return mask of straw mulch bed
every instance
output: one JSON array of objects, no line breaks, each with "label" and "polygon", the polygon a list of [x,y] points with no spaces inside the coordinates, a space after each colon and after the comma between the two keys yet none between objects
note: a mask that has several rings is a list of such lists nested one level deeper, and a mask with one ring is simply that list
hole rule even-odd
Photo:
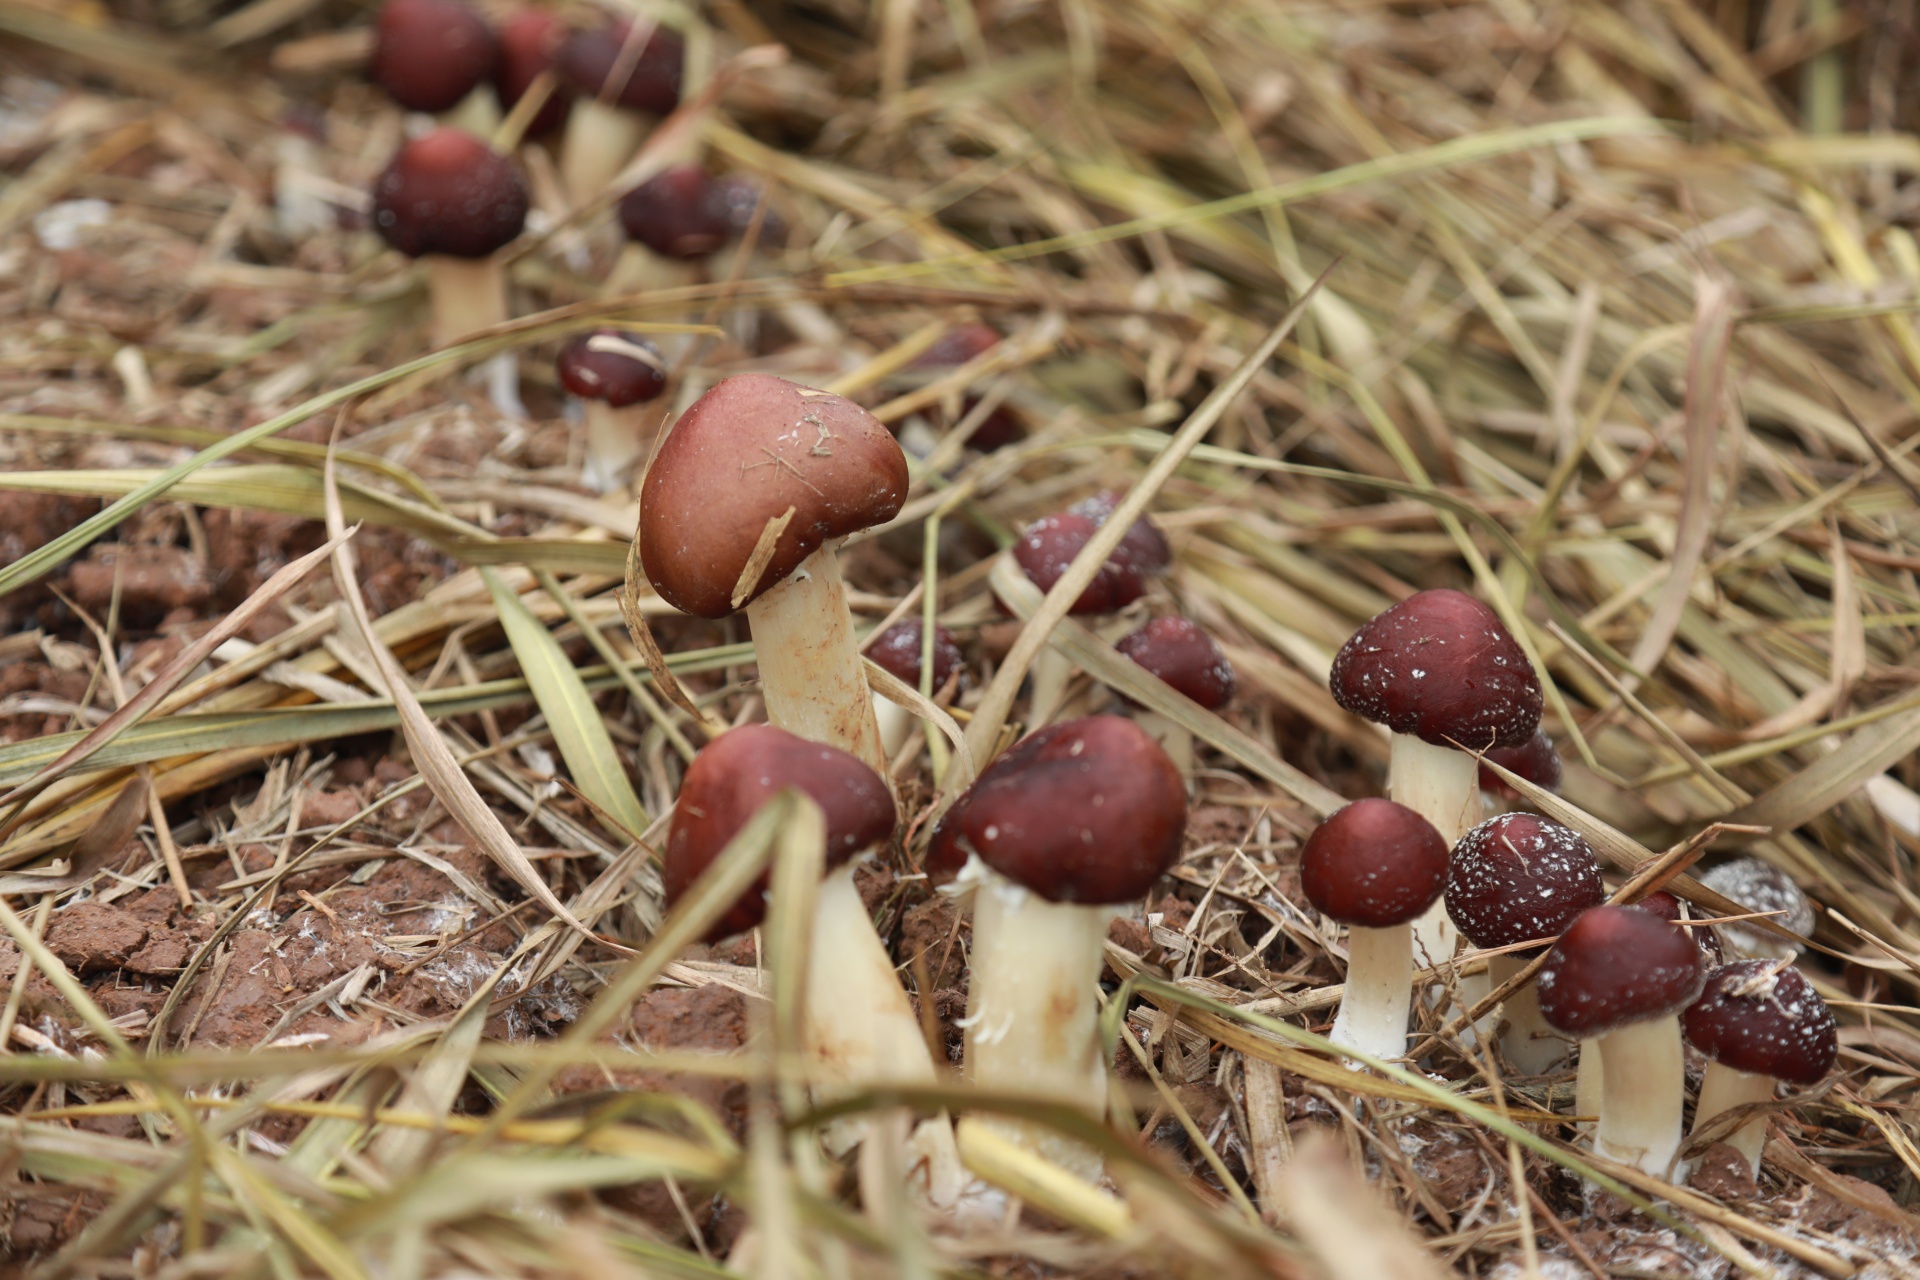
[{"label": "straw mulch bed", "polygon": [[[238,632],[112,743],[4,818],[0,961],[0,1254],[50,1275],[721,1275],[935,1275],[1670,1276],[1914,1274],[1920,701],[1916,686],[1920,374],[1911,3],[1154,3],[713,4],[683,8],[698,72],[721,81],[653,146],[755,179],[767,195],[756,247],[671,283],[631,260],[598,210],[567,217],[530,156],[547,218],[515,250],[513,327],[427,363],[419,278],[364,230],[364,193],[403,124],[357,69],[360,5],[17,0],[0,15],[0,562],[0,784],[17,788],[238,609]],[[1201,619],[1240,672],[1227,749],[1204,745],[1186,858],[1112,933],[1113,1193],[1035,1190],[1019,1220],[929,1233],[819,1155],[801,1109],[783,1142],[763,1054],[739,1051],[769,1020],[762,940],[662,954],[658,875],[609,802],[665,814],[698,730],[656,693],[617,606],[633,503],[586,493],[550,360],[562,336],[608,315],[666,327],[679,401],[746,367],[842,390],[898,426],[950,433],[973,394],[1012,407],[1026,439],[989,455],[948,439],[923,466],[902,518],[847,557],[862,623],[933,604],[975,664],[964,716],[1020,634],[986,590],[993,554],[1025,522],[1102,487],[1129,490],[1204,404],[1208,430],[1150,502],[1178,557],[1148,605]],[[1298,842],[1340,798],[1380,793],[1387,742],[1331,702],[1325,666],[1357,624],[1416,589],[1447,585],[1496,601],[1550,682],[1547,721],[1570,767],[1559,816],[1592,835],[1617,878],[1646,856],[1756,852],[1792,872],[1820,907],[1803,969],[1841,1020],[1838,1073],[1777,1111],[1759,1184],[1721,1172],[1685,1190],[1595,1167],[1568,1127],[1569,1075],[1513,1083],[1426,1013],[1431,1075],[1348,1072],[1319,1047],[1345,952],[1298,892]],[[964,926],[915,873],[939,784],[927,754],[902,764],[906,846],[863,887],[936,1031],[964,1012]],[[722,719],[758,714],[741,624],[694,622],[640,601],[686,688]],[[336,472],[360,570],[354,591],[318,570],[262,595],[272,574],[326,543],[325,444],[337,432]],[[409,746],[380,671],[389,652],[461,770],[440,773]],[[970,320],[1009,335],[988,359],[947,376],[911,364],[949,326]],[[516,352],[529,419],[503,417],[465,367]],[[305,176],[288,179],[290,112],[324,127]],[[489,855],[460,806],[491,812],[519,861]],[[289,180],[336,216],[290,233]],[[596,783],[567,763],[579,749],[615,753]],[[1294,323],[1272,359],[1235,372],[1284,319]],[[200,452],[263,423],[245,450],[217,461]],[[1112,695],[1081,678],[1071,706],[1102,710]],[[558,925],[542,897],[563,901],[595,937]]]}]

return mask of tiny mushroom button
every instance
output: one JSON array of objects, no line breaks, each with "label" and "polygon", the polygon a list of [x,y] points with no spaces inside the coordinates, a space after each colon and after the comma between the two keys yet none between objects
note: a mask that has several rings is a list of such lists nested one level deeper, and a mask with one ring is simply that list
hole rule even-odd
[{"label": "tiny mushroom button", "polygon": [[[1837,1028],[1831,1011],[1804,976],[1781,960],[1744,960],[1713,970],[1700,996],[1682,1016],[1686,1039],[1710,1060],[1701,1085],[1692,1131],[1697,1136],[1722,1114],[1736,1107],[1773,1101],[1776,1080],[1805,1087],[1818,1083],[1831,1069],[1837,1055]],[[1764,1114],[1744,1121],[1725,1138],[1758,1174],[1766,1129]]]},{"label": "tiny mushroom button", "polygon": [[769,720],[808,738],[839,746],[881,773],[887,767],[835,555],[838,539],[889,520],[905,501],[908,479],[904,455],[884,426],[849,399],[761,374],[743,374],[721,381],[688,408],[658,450],[641,489],[640,557],[648,578],[667,603],[698,617],[719,618],[745,607],[750,623]]},{"label": "tiny mushroom button", "polygon": [[[1816,921],[1810,900],[1785,872],[1758,857],[1745,856],[1717,865],[1700,875],[1701,884],[1753,913],[1770,913],[1769,919],[1781,928],[1798,935],[1810,934]],[[1716,927],[1725,950],[1730,956],[1766,959],[1791,959],[1802,951],[1802,945],[1745,922]]]},{"label": "tiny mushroom button", "polygon": [[1413,967],[1411,924],[1440,895],[1447,875],[1448,849],[1437,831],[1421,815],[1389,800],[1369,797],[1340,808],[1308,837],[1301,854],[1301,881],[1307,897],[1322,914],[1349,926],[1347,986],[1329,1039],[1378,1058],[1391,1059],[1404,1054]]},{"label": "tiny mushroom button", "polygon": [[[925,632],[921,620],[909,618],[893,625],[868,642],[865,656],[904,683],[918,689],[922,683]],[[915,720],[912,712],[875,692],[872,699],[885,753],[891,758],[905,743]],[[933,661],[929,691],[937,693],[957,671],[965,681],[964,657],[953,635],[947,628],[935,625],[931,649]]]},{"label": "tiny mushroom button", "polygon": [[623,478],[642,456],[659,425],[666,404],[661,398],[667,383],[666,365],[657,347],[638,334],[608,327],[575,336],[560,350],[555,369],[563,387],[584,403],[588,439],[581,478],[588,487],[603,493],[619,487]]},{"label": "tiny mushroom button", "polygon": [[[1233,699],[1236,682],[1234,668],[1213,638],[1191,620],[1177,615],[1155,618],[1116,642],[1117,651],[1205,710],[1218,711]],[[1183,774],[1191,775],[1194,763],[1191,731],[1167,717],[1144,712],[1137,719],[1167,750]]]}]

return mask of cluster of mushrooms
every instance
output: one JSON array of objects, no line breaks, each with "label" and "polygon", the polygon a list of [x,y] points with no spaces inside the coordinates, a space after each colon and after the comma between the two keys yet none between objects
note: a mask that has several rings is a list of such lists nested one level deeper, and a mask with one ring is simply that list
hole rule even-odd
[{"label": "cluster of mushrooms", "polygon": [[[1693,1113],[1693,1134],[1725,1137],[1757,1171],[1775,1083],[1816,1084],[1836,1058],[1834,1019],[1792,962],[1812,915],[1790,881],[1763,861],[1738,859],[1705,875],[1706,886],[1772,924],[1695,920],[1666,892],[1611,903],[1593,848],[1572,829],[1527,811],[1483,816],[1501,782],[1482,758],[1552,791],[1560,764],[1540,725],[1543,696],[1529,660],[1488,606],[1456,590],[1424,590],[1369,621],[1335,657],[1329,682],[1338,703],[1392,732],[1388,798],[1360,799],[1328,817],[1302,848],[1302,888],[1321,915],[1348,926],[1345,993],[1328,1038],[1360,1067],[1404,1057],[1420,970],[1451,976],[1456,961],[1484,951],[1486,973],[1426,993],[1464,1008],[1500,988],[1498,1012],[1467,1031],[1514,1076],[1552,1074],[1578,1055],[1578,1104],[1597,1154],[1670,1178],[1682,1149],[1687,1042],[1709,1061]],[[909,620],[862,639],[842,585],[838,546],[899,514],[910,486],[906,452],[887,427],[851,400],[762,373],[739,374],[711,386],[664,431],[671,362],[640,335],[611,328],[577,336],[558,356],[559,381],[586,406],[585,484],[622,491],[645,461],[636,552],[653,593],[694,618],[746,615],[768,722],[720,731],[688,766],[664,849],[668,902],[678,901],[757,812],[784,788],[804,792],[824,813],[829,866],[813,917],[804,1031],[817,1098],[942,1078],[914,1009],[855,886],[853,867],[901,838],[891,764],[917,747],[927,698],[951,700],[965,676],[952,636]],[[768,218],[754,189],[683,164],[622,192],[617,185],[653,120],[677,106],[685,48],[675,32],[640,21],[570,31],[544,11],[526,11],[495,32],[462,0],[388,0],[379,22],[373,77],[407,109],[440,116],[402,146],[374,187],[373,226],[394,248],[426,265],[435,342],[445,344],[511,318],[502,257],[525,227],[531,202],[521,170],[492,140],[559,137],[556,172],[575,208],[615,197],[626,234],[664,261],[695,262]],[[1115,912],[1144,897],[1181,854],[1193,760],[1191,738],[1173,720],[1140,712],[1060,718],[1074,674],[1070,660],[1049,647],[1033,663],[1021,737],[923,831],[926,874],[970,905],[972,924],[963,1075],[975,1085],[1101,1114],[1108,1088],[1098,1029],[1104,947]],[[1192,620],[1161,615],[1109,641],[1181,695],[1210,710],[1232,697],[1233,669]],[[982,1193],[959,1160],[954,1122],[936,1115],[914,1126],[842,1125],[839,1145],[902,1141],[921,1197],[945,1208]],[[1051,589],[1116,508],[1117,495],[1102,492],[1029,525],[1005,552],[1040,590]],[[1071,610],[1092,619],[1120,617],[1172,563],[1167,540],[1145,519],[1130,528]],[[1085,1180],[1100,1178],[1099,1154],[1048,1127],[984,1115],[962,1118]],[[921,358],[926,365],[964,365],[1000,339],[975,323],[957,327]],[[968,447],[989,451],[1020,435],[1005,408],[963,407]],[[764,882],[724,913],[716,939],[754,928],[767,910]],[[923,695],[916,706],[876,692],[870,664]]]}]

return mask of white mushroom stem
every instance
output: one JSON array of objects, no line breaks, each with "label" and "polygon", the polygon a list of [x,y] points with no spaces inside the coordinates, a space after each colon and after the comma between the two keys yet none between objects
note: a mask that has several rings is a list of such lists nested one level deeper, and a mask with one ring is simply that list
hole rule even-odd
[{"label": "white mushroom stem", "polygon": [[[1775,1098],[1776,1080],[1763,1074],[1743,1072],[1714,1061],[1708,1063],[1701,1085],[1691,1132],[1697,1135],[1722,1113],[1740,1106],[1770,1102]],[[1767,1116],[1761,1113],[1744,1122],[1723,1140],[1740,1152],[1754,1174],[1758,1175],[1767,1128]]]},{"label": "white mushroom stem", "polygon": [[1050,644],[1041,648],[1030,665],[1031,695],[1029,706],[1029,731],[1043,727],[1064,702],[1065,689],[1075,669],[1071,658]]},{"label": "white mushroom stem", "polygon": [[575,101],[568,123],[560,161],[561,177],[569,198],[577,209],[600,196],[636,153],[647,135],[647,120],[639,113],[590,98]]},{"label": "white mushroom stem", "polygon": [[[1576,1076],[1574,1107],[1575,1114],[1588,1117],[1597,1116],[1602,1105],[1604,1066],[1597,1039],[1580,1040],[1580,1054]],[[1590,1135],[1594,1127],[1593,1121],[1582,1121],[1579,1126],[1582,1136]]]},{"label": "white mushroom stem", "polygon": [[[1453,748],[1434,746],[1413,735],[1392,734],[1388,798],[1420,814],[1432,824],[1450,849],[1479,821],[1478,759]],[[1458,935],[1442,901],[1438,901],[1413,925],[1416,956],[1422,952],[1434,963],[1441,963],[1453,956]]]},{"label": "white mushroom stem", "polygon": [[1602,1093],[1594,1149],[1599,1155],[1633,1166],[1655,1177],[1666,1178],[1681,1143],[1684,1094],[1684,1055],[1678,1017],[1671,1014],[1618,1028],[1596,1039],[1603,1065]]},{"label": "white mushroom stem", "polygon": [[829,540],[800,564],[788,578],[746,606],[769,722],[801,737],[846,750],[885,778],[888,768],[836,557],[837,540]]},{"label": "white mushroom stem", "polygon": [[505,274],[497,255],[477,260],[436,254],[422,256],[428,280],[432,318],[432,339],[436,347],[445,347],[481,329],[504,323],[509,317]]},{"label": "white mushroom stem", "polygon": [[632,469],[644,456],[666,413],[667,404],[664,398],[617,408],[602,400],[586,399],[584,412],[587,432],[586,447],[582,470],[582,482],[596,492],[605,493],[623,488]]},{"label": "white mushroom stem", "polygon": [[[804,1041],[811,1067],[815,1100],[823,1104],[870,1086],[935,1084],[938,1076],[919,1022],[855,886],[852,863],[828,873],[820,887],[812,925],[805,997]],[[949,1122],[938,1116],[917,1127],[908,1145],[928,1199],[937,1204],[951,1203],[969,1178],[958,1159]],[[890,1132],[887,1125],[859,1118],[835,1123],[825,1137],[837,1155],[874,1134]]]},{"label": "white mushroom stem", "polygon": [[481,140],[490,140],[501,124],[502,118],[493,85],[489,82],[484,82],[468,93],[459,103],[439,116],[441,124],[459,129]]},{"label": "white mushroom stem", "polygon": [[897,754],[907,741],[918,719],[910,710],[876,692],[871,697],[883,750],[889,761]]},{"label": "white mushroom stem", "polygon": [[[1097,986],[1112,907],[1052,903],[998,874],[974,857],[962,874],[961,883],[975,885],[969,1009],[964,1024],[966,1077],[984,1088],[1006,1090],[1100,1114],[1106,1099],[1106,1071],[1099,1055]],[[1034,1153],[1091,1181],[1100,1177],[1102,1162],[1097,1152],[1050,1129],[993,1116],[981,1121]]]},{"label": "white mushroom stem", "polygon": [[[1504,1000],[1504,1028],[1501,1034],[1501,1046],[1508,1060],[1523,1076],[1543,1075],[1565,1061],[1570,1051],[1570,1044],[1547,1024],[1540,1011],[1536,984],[1530,981]],[[1522,956],[1499,955],[1488,957],[1489,990],[1498,988],[1526,966],[1528,959]]]},{"label": "white mushroom stem", "polygon": [[1154,712],[1139,712],[1134,717],[1136,724],[1163,748],[1183,776],[1191,780],[1194,769],[1194,755],[1192,734],[1188,729],[1169,718]]},{"label": "white mushroom stem", "polygon": [[1412,986],[1412,927],[1410,922],[1385,928],[1350,927],[1348,942],[1348,970],[1342,1002],[1329,1037],[1332,1042],[1386,1060],[1404,1056]]}]

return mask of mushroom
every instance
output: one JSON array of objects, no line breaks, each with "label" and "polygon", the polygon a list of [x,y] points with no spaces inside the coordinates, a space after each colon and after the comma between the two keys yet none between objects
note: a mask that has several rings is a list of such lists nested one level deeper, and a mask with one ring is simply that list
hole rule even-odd
[{"label": "mushroom", "polygon": [[1491,814],[1503,811],[1519,801],[1519,794],[1486,765],[1490,761],[1518,775],[1524,780],[1549,792],[1558,794],[1563,778],[1563,766],[1551,739],[1543,729],[1537,729],[1525,743],[1517,747],[1498,747],[1488,750],[1478,769],[1479,785],[1487,812]]},{"label": "mushroom", "polygon": [[1651,913],[1626,907],[1600,906],[1588,911],[1566,929],[1550,953],[1537,979],[1539,1007],[1549,1025],[1568,1037],[1597,1040],[1604,1078],[1595,1142],[1596,1153],[1665,1178],[1680,1146],[1684,1097],[1684,1056],[1677,1015],[1699,994],[1707,971],[1697,946],[1681,929]]},{"label": "mushroom", "polygon": [[[1066,512],[1045,516],[1026,527],[1012,547],[1013,558],[1033,584],[1044,592],[1051,589],[1099,527],[1099,521],[1086,515]],[[1116,549],[1068,611],[1074,616],[1113,614],[1139,598],[1145,591],[1143,571],[1121,549]],[[1039,652],[1031,667],[1032,686],[1029,717],[1033,726],[1044,724],[1058,708],[1073,669],[1071,660],[1050,645]]]},{"label": "mushroom", "polygon": [[[977,322],[952,327],[910,363],[909,369],[923,372],[944,370],[970,362],[1001,342],[1002,336],[989,326]],[[989,412],[972,431],[965,443],[981,452],[991,452],[1016,442],[1025,434],[1018,417],[1003,403]],[[956,421],[968,417],[979,403],[978,397],[968,395],[960,399]]]},{"label": "mushroom", "polygon": [[662,397],[667,381],[666,366],[657,348],[638,334],[613,328],[604,328],[575,336],[561,349],[555,366],[563,387],[583,401],[587,428],[587,444],[581,479],[590,488],[603,494],[620,487],[629,469],[643,456],[664,415],[666,404]]},{"label": "mushroom", "polygon": [[1447,882],[1449,849],[1428,820],[1399,803],[1371,797],[1342,807],[1311,833],[1301,851],[1300,874],[1306,896],[1320,913],[1349,926],[1346,989],[1329,1040],[1383,1060],[1403,1056],[1411,1001],[1413,964],[1411,922],[1431,906]]},{"label": "mushroom", "polygon": [[[1525,654],[1488,606],[1458,590],[1423,590],[1382,612],[1359,629],[1335,655],[1328,680],[1333,697],[1341,707],[1392,730],[1388,795],[1425,816],[1450,844],[1456,843],[1479,815],[1477,761],[1467,751],[1522,746],[1539,726],[1543,694]],[[1445,912],[1436,909],[1415,925],[1415,943],[1437,962],[1451,955],[1456,941]]]},{"label": "mushroom", "polygon": [[550,93],[526,126],[522,137],[528,139],[545,138],[566,123],[572,104],[572,90],[560,80],[556,59],[559,45],[565,34],[565,26],[556,15],[546,9],[522,8],[509,17],[499,30],[499,55],[493,74],[494,89],[502,111],[511,111],[542,74],[552,73],[554,80]]},{"label": "mushroom", "polygon": [[707,171],[696,164],[671,167],[648,179],[623,196],[618,205],[619,221],[629,238],[663,257],[690,262],[711,255],[727,242],[734,230],[728,207]]},{"label": "mushroom", "polygon": [[909,478],[903,453],[882,423],[844,397],[762,374],[742,374],[717,383],[688,408],[658,450],[644,480],[638,534],[644,571],[662,598],[684,612],[714,620],[744,607],[751,626],[768,718],[798,735],[845,749],[882,775],[887,768],[835,553],[840,538],[891,519],[904,503]]},{"label": "mushroom", "polygon": [[577,207],[598,197],[634,156],[648,129],[647,115],[667,115],[679,105],[685,57],[684,40],[672,30],[649,22],[620,20],[592,30],[573,31],[560,44],[555,64],[579,95],[562,149],[560,172],[569,197]]},{"label": "mushroom", "polygon": [[[820,805],[826,821],[828,871],[820,886],[811,927],[804,999],[803,1041],[822,1100],[869,1085],[931,1085],[938,1078],[924,1034],[853,880],[856,861],[889,840],[896,822],[895,805],[883,779],[850,754],[767,725],[749,725],[726,731],[699,752],[687,769],[666,841],[661,870],[666,903],[675,904],[757,811],[785,787],[797,788]],[[708,937],[717,940],[756,927],[765,916],[768,876],[763,876],[718,922]],[[963,1177],[955,1161],[936,1156],[929,1172],[933,1199],[948,1202]],[[865,1135],[857,1124],[829,1137],[841,1152]],[[930,1143],[933,1153],[951,1145],[949,1139]]]},{"label": "mushroom", "polygon": [[[1462,837],[1453,850],[1446,878],[1444,901],[1447,914],[1476,948],[1509,947],[1558,935],[1581,914],[1605,901],[1605,891],[1596,857],[1584,837],[1556,822],[1529,813],[1508,813],[1484,821]],[[1540,1075],[1566,1058],[1569,1049],[1542,1020],[1536,984],[1515,990],[1506,1002],[1502,1047],[1511,1064],[1524,1075]],[[1502,985],[1526,966],[1535,951],[1488,956],[1489,989]]]},{"label": "mushroom", "polygon": [[476,92],[494,71],[499,49],[494,35],[484,17],[464,0],[386,0],[377,19],[369,75],[403,109],[439,115],[445,113],[445,122],[479,134],[491,133],[499,118],[487,96]]},{"label": "mushroom", "polygon": [[[1116,642],[1116,650],[1207,711],[1219,711],[1231,701],[1235,690],[1235,670],[1213,639],[1192,620],[1179,616],[1157,617]],[[1194,763],[1191,731],[1166,717],[1143,711],[1135,717],[1137,722],[1166,749],[1184,776],[1192,776]]]},{"label": "mushroom", "polygon": [[[1760,858],[1748,856],[1717,865],[1701,874],[1699,883],[1754,913],[1772,913],[1773,922],[1790,932],[1804,936],[1811,933],[1815,922],[1812,903],[1786,873]],[[1800,953],[1802,946],[1744,923],[1715,926],[1726,953],[1736,958],[1791,959]]]},{"label": "mushroom", "polygon": [[[925,635],[921,620],[908,618],[898,622],[868,641],[865,656],[906,684],[923,689],[923,662],[926,654]],[[876,692],[871,696],[884,751],[889,759],[904,745],[915,720],[913,713]],[[943,688],[957,671],[965,684],[964,657],[953,635],[947,628],[935,625],[932,648],[932,679],[923,691],[931,693]]]},{"label": "mushroom", "polygon": [[528,191],[516,166],[470,134],[444,125],[404,144],[373,185],[374,226],[387,243],[405,255],[421,260],[427,271],[432,314],[432,340],[436,346],[446,346],[469,333],[505,322],[509,317],[505,272],[496,252],[520,235],[528,209]]},{"label": "mushroom", "polygon": [[[1783,959],[1734,961],[1711,971],[1699,998],[1682,1015],[1686,1039],[1709,1059],[1696,1104],[1692,1133],[1698,1135],[1723,1113],[1739,1106],[1771,1102],[1777,1080],[1805,1087],[1818,1083],[1832,1067],[1837,1055],[1837,1030],[1832,1012],[1806,979]],[[1741,1153],[1757,1177],[1766,1131],[1766,1117],[1760,1114],[1745,1121],[1724,1139]]]},{"label": "mushroom", "polygon": [[[1124,559],[1146,577],[1160,577],[1170,570],[1172,563],[1172,550],[1165,536],[1149,518],[1143,515],[1135,520],[1123,537],[1115,553],[1116,557]],[[1078,501],[1067,509],[1070,513],[1092,520],[1096,527],[1104,525],[1124,498],[1117,490],[1103,489]]]},{"label": "mushroom", "polygon": [[[1104,1108],[1107,1072],[1099,1051],[1097,989],[1108,925],[1118,905],[1142,896],[1179,856],[1187,811],[1183,781],[1163,750],[1130,720],[1102,715],[1049,726],[1025,738],[989,765],[936,826],[927,857],[931,874],[961,873],[957,885],[974,890],[969,1010],[964,1022],[967,1076],[980,1086],[1011,1090],[1097,1113]],[[1069,1139],[1016,1121],[988,1122],[1024,1147],[1089,1179],[1099,1176],[1098,1154]]]}]

